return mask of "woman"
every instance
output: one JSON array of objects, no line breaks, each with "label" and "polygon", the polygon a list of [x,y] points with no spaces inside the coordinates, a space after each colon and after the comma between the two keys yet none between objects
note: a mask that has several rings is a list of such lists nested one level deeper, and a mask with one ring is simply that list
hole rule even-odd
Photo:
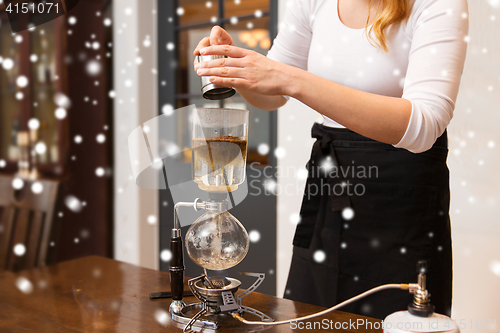
[{"label": "woman", "polygon": [[[230,58],[194,64],[199,76],[210,76],[212,82],[233,87],[251,104],[261,109],[272,110],[285,104],[290,95],[325,116],[324,123],[313,125],[312,134],[316,139],[308,165],[309,176],[294,241],[294,251],[285,296],[296,300],[328,307],[380,284],[412,282],[416,280],[415,264],[419,259],[428,261],[428,288],[437,312],[449,314],[451,310],[452,267],[449,210],[449,178],[446,160],[448,151],[446,129],[452,117],[465,58],[468,25],[466,0],[293,0],[287,9],[283,25],[267,57],[235,46],[230,35],[219,27],[213,27],[211,35],[200,42],[193,54],[224,54]],[[411,296],[401,291],[385,291],[343,309],[347,311],[382,318],[392,312],[406,309]],[[325,161],[337,168],[325,168]]]}]

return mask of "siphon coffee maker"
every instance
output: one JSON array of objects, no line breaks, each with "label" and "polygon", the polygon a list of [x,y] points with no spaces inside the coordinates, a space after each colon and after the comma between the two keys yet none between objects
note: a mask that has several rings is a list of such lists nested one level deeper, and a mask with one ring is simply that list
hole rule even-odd
[{"label": "siphon coffee maker", "polygon": [[[236,279],[222,276],[208,277],[207,270],[219,271],[233,267],[243,260],[249,250],[249,237],[244,227],[228,210],[231,206],[232,194],[245,179],[248,131],[248,111],[222,108],[194,108],[192,116],[193,129],[192,136],[192,175],[199,188],[207,193],[208,198],[205,202],[197,198],[192,202],[177,202],[174,208],[174,225],[171,236],[171,248],[172,256],[169,269],[170,273],[172,301],[169,308],[173,320],[185,325],[184,332],[193,331],[193,327],[200,328],[217,329],[222,315],[236,313],[241,314],[245,312],[258,316],[263,321],[273,321],[270,317],[257,310],[242,305],[242,299],[256,289],[264,281],[265,273],[240,273],[244,275],[255,277],[256,281],[245,292],[235,295],[242,282]],[[183,301],[184,274],[183,247],[178,211],[180,207],[192,207],[195,211],[206,210],[191,226],[185,236],[186,251],[191,260],[203,269],[203,274],[188,281],[189,288],[198,301],[188,304]]]}]

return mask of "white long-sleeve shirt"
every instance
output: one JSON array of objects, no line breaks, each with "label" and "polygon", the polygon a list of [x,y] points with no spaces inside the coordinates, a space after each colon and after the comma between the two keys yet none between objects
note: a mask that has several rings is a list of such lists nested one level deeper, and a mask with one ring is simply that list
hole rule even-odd
[{"label": "white long-sleeve shirt", "polygon": [[[468,13],[467,0],[412,0],[413,4],[411,14],[408,19],[398,24],[390,26],[386,31],[389,53],[372,45],[366,36],[365,29],[353,29],[344,25],[339,18],[337,0],[293,0],[288,2],[283,24],[267,57],[271,59],[306,70],[321,77],[358,90],[383,95],[408,99],[412,105],[412,112],[408,126],[402,140],[393,146],[404,148],[413,152],[420,152],[430,149],[436,140],[444,131],[452,118],[466,55],[468,27]],[[333,127],[344,127],[326,116],[323,125]]]}]

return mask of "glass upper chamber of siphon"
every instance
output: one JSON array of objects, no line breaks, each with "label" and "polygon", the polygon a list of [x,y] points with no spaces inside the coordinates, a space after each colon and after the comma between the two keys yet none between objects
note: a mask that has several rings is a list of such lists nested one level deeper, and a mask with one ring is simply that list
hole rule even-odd
[{"label": "glass upper chamber of siphon", "polygon": [[204,268],[212,270],[223,270],[234,266],[243,260],[249,248],[249,240],[247,232],[241,223],[227,211],[227,197],[228,193],[235,190],[245,179],[248,131],[248,111],[242,110],[215,108],[198,108],[193,111],[192,165],[193,169],[193,179],[203,191],[209,192],[209,199],[205,204],[206,212],[192,224],[186,235],[186,246],[187,252],[193,262]]}]

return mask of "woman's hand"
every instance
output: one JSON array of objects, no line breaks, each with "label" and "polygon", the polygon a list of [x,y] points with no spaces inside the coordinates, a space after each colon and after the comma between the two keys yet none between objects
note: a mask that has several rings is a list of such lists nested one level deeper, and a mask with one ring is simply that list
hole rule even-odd
[{"label": "woman's hand", "polygon": [[[234,46],[235,45],[231,36],[222,28],[218,26],[214,26],[212,29],[209,37],[206,37],[201,40],[195,49],[193,53],[195,56],[200,55],[199,51],[203,48],[212,45],[230,45]],[[195,65],[196,63],[196,57],[195,59]]]},{"label": "woman's hand", "polygon": [[199,76],[210,76],[210,81],[225,86],[244,90],[263,95],[288,95],[285,90],[287,80],[286,75],[288,66],[270,59],[256,52],[230,45],[213,45],[198,49],[199,55],[225,55],[229,58],[218,59],[195,64],[195,70]]},{"label": "woman's hand", "polygon": [[[274,110],[287,102],[281,95],[280,81],[285,82],[287,81],[279,79],[281,76],[276,68],[282,69],[285,65],[272,61],[265,57],[257,53],[236,47],[231,37],[225,30],[218,26],[214,26],[209,37],[203,38],[193,52],[195,56],[202,54],[223,54],[232,58],[221,59],[205,62],[198,64],[196,56],[194,62],[195,69],[200,76],[211,76],[211,81],[222,85],[236,88],[243,98],[251,104],[256,107],[267,110]],[[266,75],[268,80],[262,80]],[[281,72],[286,74],[286,70]]]}]

